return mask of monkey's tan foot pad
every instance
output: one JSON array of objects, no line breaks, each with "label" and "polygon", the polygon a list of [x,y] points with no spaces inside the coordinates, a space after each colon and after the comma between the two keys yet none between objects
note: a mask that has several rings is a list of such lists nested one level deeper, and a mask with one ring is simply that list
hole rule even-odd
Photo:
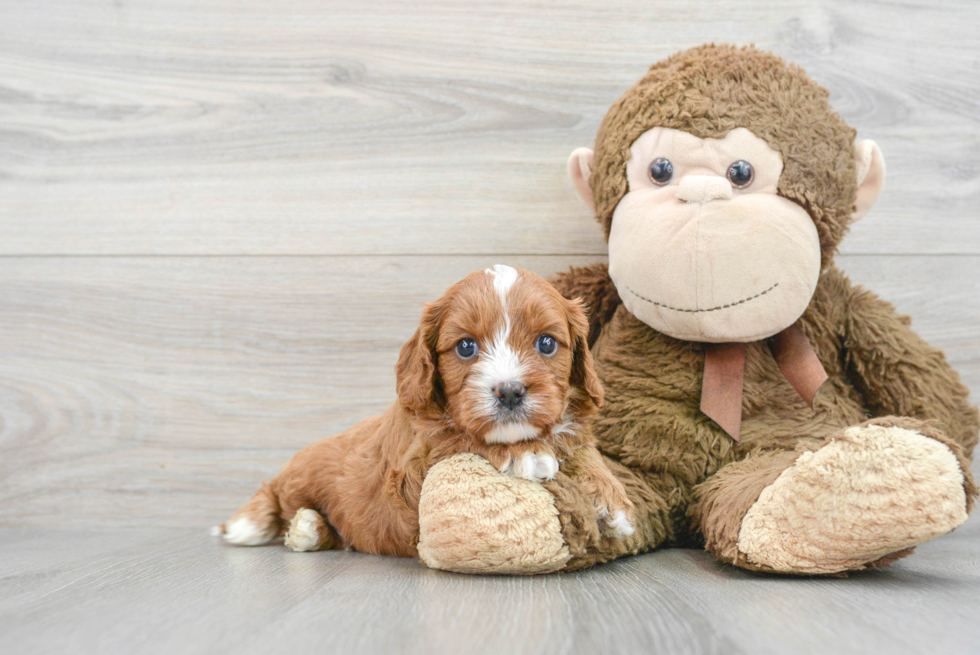
[{"label": "monkey's tan foot pad", "polygon": [[945,445],[906,428],[873,426],[849,428],[815,452],[804,453],[770,485],[766,487],[742,521],[737,547],[753,566],[782,573],[827,574],[860,569],[892,553],[907,549],[951,531],[967,519],[964,476],[954,453]]},{"label": "monkey's tan foot pad", "polygon": [[553,496],[540,484],[501,473],[480,456],[464,453],[441,461],[430,469],[424,480],[419,505],[420,540],[418,548],[422,561],[431,568],[474,574],[536,574],[557,571],[571,558],[564,540]]},{"label": "monkey's tan foot pad", "polygon": [[284,542],[286,546],[295,552],[305,552],[326,549],[332,547],[331,532],[321,514],[313,509],[301,508],[296,513],[290,523]]}]

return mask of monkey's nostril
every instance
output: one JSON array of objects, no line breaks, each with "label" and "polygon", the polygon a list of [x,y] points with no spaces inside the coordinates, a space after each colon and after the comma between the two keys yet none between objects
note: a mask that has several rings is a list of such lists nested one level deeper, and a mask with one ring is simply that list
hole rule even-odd
[{"label": "monkey's nostril", "polygon": [[511,409],[517,407],[523,400],[526,394],[526,388],[522,383],[515,381],[498,383],[493,390],[498,402]]}]

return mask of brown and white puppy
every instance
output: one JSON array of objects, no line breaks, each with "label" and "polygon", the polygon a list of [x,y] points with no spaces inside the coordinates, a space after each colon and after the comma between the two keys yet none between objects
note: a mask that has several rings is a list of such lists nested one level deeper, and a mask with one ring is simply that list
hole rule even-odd
[{"label": "brown and white puppy", "polygon": [[483,456],[502,472],[537,482],[552,480],[562,465],[592,497],[605,534],[617,537],[632,534],[632,506],[621,483],[608,471],[597,449],[590,425],[603,396],[587,343],[588,322],[578,301],[566,301],[551,284],[529,271],[499,265],[469,275],[434,303],[426,306],[418,332],[402,347],[397,367],[397,400],[382,416],[366,419],[346,431],[300,451],[219,530],[227,542],[240,545],[263,545],[285,533],[287,546],[297,551],[344,548],[379,554],[417,556],[419,496],[425,474],[434,463],[455,453],[470,452]]}]

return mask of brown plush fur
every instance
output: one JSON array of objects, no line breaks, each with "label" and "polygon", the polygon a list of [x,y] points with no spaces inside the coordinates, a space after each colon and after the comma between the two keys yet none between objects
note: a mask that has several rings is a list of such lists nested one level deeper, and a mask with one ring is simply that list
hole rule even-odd
[{"label": "brown plush fur", "polygon": [[723,468],[716,474],[698,486],[698,492],[702,500],[691,508],[691,517],[702,529],[708,549],[721,560],[746,565],[746,558],[736,547],[742,519],[758,498],[763,489],[773,483],[782,472],[794,463],[800,453],[793,451],[766,451],[762,450]]},{"label": "brown plush fur", "polygon": [[642,133],[655,126],[682,130],[700,138],[720,138],[736,127],[747,128],[782,155],[784,166],[777,192],[800,205],[813,216],[820,236],[824,265],[829,265],[853,213],[856,194],[853,146],[856,134],[827,103],[828,92],[809,78],[802,69],[771,54],[756,49],[709,45],[687,50],[653,65],[645,76],[610,108],[597,133],[594,163],[590,183],[595,199],[597,217],[608,236],[614,210],[629,188],[624,171],[631,145]]},{"label": "brown plush fur", "polygon": [[[857,193],[853,148],[855,133],[829,106],[826,92],[797,67],[765,52],[727,46],[705,46],[680,53],[656,65],[609,110],[597,137],[590,185],[595,196],[597,217],[608,235],[613,213],[628,189],[625,171],[630,145],[642,133],[656,126],[680,129],[703,138],[719,138],[735,127],[747,127],[781,154],[785,165],[777,192],[802,206],[812,217],[820,237],[823,271],[809,307],[799,322],[829,376],[811,411],[781,374],[765,341],[747,344],[740,442],[735,442],[699,410],[704,345],[670,338],[641,322],[624,308],[603,264],[574,269],[552,280],[566,297],[584,297],[592,322],[589,331],[598,372],[606,391],[606,405],[595,426],[602,453],[624,466],[611,466],[632,497],[637,517],[637,535],[625,540],[600,540],[588,526],[576,483],[561,475],[552,485],[573,559],[567,568],[576,568],[653,548],[667,542],[703,544],[722,561],[753,569],[736,547],[741,520],[759,496],[803,452],[820,448],[833,434],[874,417],[877,424],[910,428],[949,446],[960,461],[969,506],[978,492],[968,468],[980,427],[977,410],[968,403],[968,392],[941,352],[929,346],[909,328],[910,321],[872,293],[852,284],[832,263],[833,254],[850,221]],[[912,551],[907,548],[859,568],[882,566]]]},{"label": "brown plush fur", "polygon": [[552,281],[565,298],[578,298],[588,309],[589,330],[588,335],[588,344],[591,349],[597,339],[602,327],[612,319],[613,315],[622,302],[617,290],[608,273],[607,264],[598,263],[571,269],[571,274],[558,276]]},{"label": "brown plush fur", "polygon": [[[578,301],[567,301],[546,281],[527,271],[517,271],[518,280],[510,290],[504,309],[489,271],[478,271],[451,288],[442,299],[426,307],[418,332],[403,346],[397,367],[398,400],[382,416],[366,419],[341,434],[323,440],[295,454],[270,484],[265,485],[222,528],[227,537],[234,522],[244,519],[256,535],[249,545],[267,542],[280,535],[301,508],[315,509],[327,522],[316,520],[318,548],[352,548],[363,552],[416,557],[419,534],[418,508],[423,479],[430,466],[461,451],[479,454],[503,471],[526,452],[556,454],[565,472],[573,472],[589,505],[584,529],[598,530],[596,512],[624,510],[629,518],[632,507],[621,482],[609,472],[598,453],[590,426],[603,395],[587,343],[588,323]],[[538,436],[511,443],[488,443],[488,436],[497,424],[486,410],[486,390],[475,383],[477,358],[463,360],[453,352],[460,338],[473,338],[486,349],[503,324],[505,308],[511,324],[507,342],[521,357],[524,367],[523,382],[533,403],[524,420],[539,430]],[[535,353],[534,344],[540,334],[550,334],[560,346],[550,358]]]},{"label": "brown plush fur", "polygon": [[563,569],[569,571],[578,570],[628,554],[638,554],[673,538],[672,524],[669,519],[667,503],[661,495],[647,483],[643,477],[610,457],[603,457],[605,464],[621,482],[633,504],[634,523],[636,530],[633,535],[616,539],[603,535],[592,518],[589,497],[583,494],[578,477],[574,470],[560,471],[555,480],[544,485],[554,495],[563,533],[571,558]]},{"label": "brown plush fur", "polygon": [[[780,373],[765,341],[748,344],[743,403],[742,442],[736,443],[699,411],[703,346],[659,334],[619,307],[594,346],[597,369],[606,389],[606,405],[594,427],[603,453],[629,467],[629,472],[613,469],[633,494],[638,530],[655,534],[659,538],[637,544],[635,539],[604,542],[590,541],[588,551],[569,564],[576,568],[657,547],[672,535],[679,544],[702,543],[723,561],[746,566],[735,554],[734,540],[742,517],[764,488],[804,450],[816,449],[842,427],[862,424],[868,415],[906,414],[904,419],[888,419],[889,424],[912,429],[951,446],[962,465],[970,505],[977,492],[968,467],[980,424],[976,409],[968,404],[968,392],[940,352],[923,342],[888,304],[852,284],[833,267],[823,275],[812,303],[800,323],[831,378],[819,393],[812,413]],[[563,515],[577,512],[574,484],[556,494],[556,503],[568,528],[566,539],[570,546],[582,538],[568,533],[581,521]],[[888,368],[889,375],[867,378],[867,359],[860,365],[853,361],[873,348],[880,367]],[[556,279],[559,288],[576,288],[574,270]],[[668,506],[665,519],[659,504]]]}]

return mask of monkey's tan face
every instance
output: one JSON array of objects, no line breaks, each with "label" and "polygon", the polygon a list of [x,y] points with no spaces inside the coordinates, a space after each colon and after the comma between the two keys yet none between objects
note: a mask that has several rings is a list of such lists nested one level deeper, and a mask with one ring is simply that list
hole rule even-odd
[{"label": "monkey's tan face", "polygon": [[629,189],[614,211],[609,241],[609,272],[629,312],[655,329],[678,339],[710,342],[751,341],[769,337],[796,322],[808,305],[819,278],[821,257],[819,239],[813,220],[799,205],[776,194],[783,165],[781,155],[744,127],[731,131],[722,139],[701,139],[681,131],[657,127],[646,132],[633,143],[627,169]]}]

